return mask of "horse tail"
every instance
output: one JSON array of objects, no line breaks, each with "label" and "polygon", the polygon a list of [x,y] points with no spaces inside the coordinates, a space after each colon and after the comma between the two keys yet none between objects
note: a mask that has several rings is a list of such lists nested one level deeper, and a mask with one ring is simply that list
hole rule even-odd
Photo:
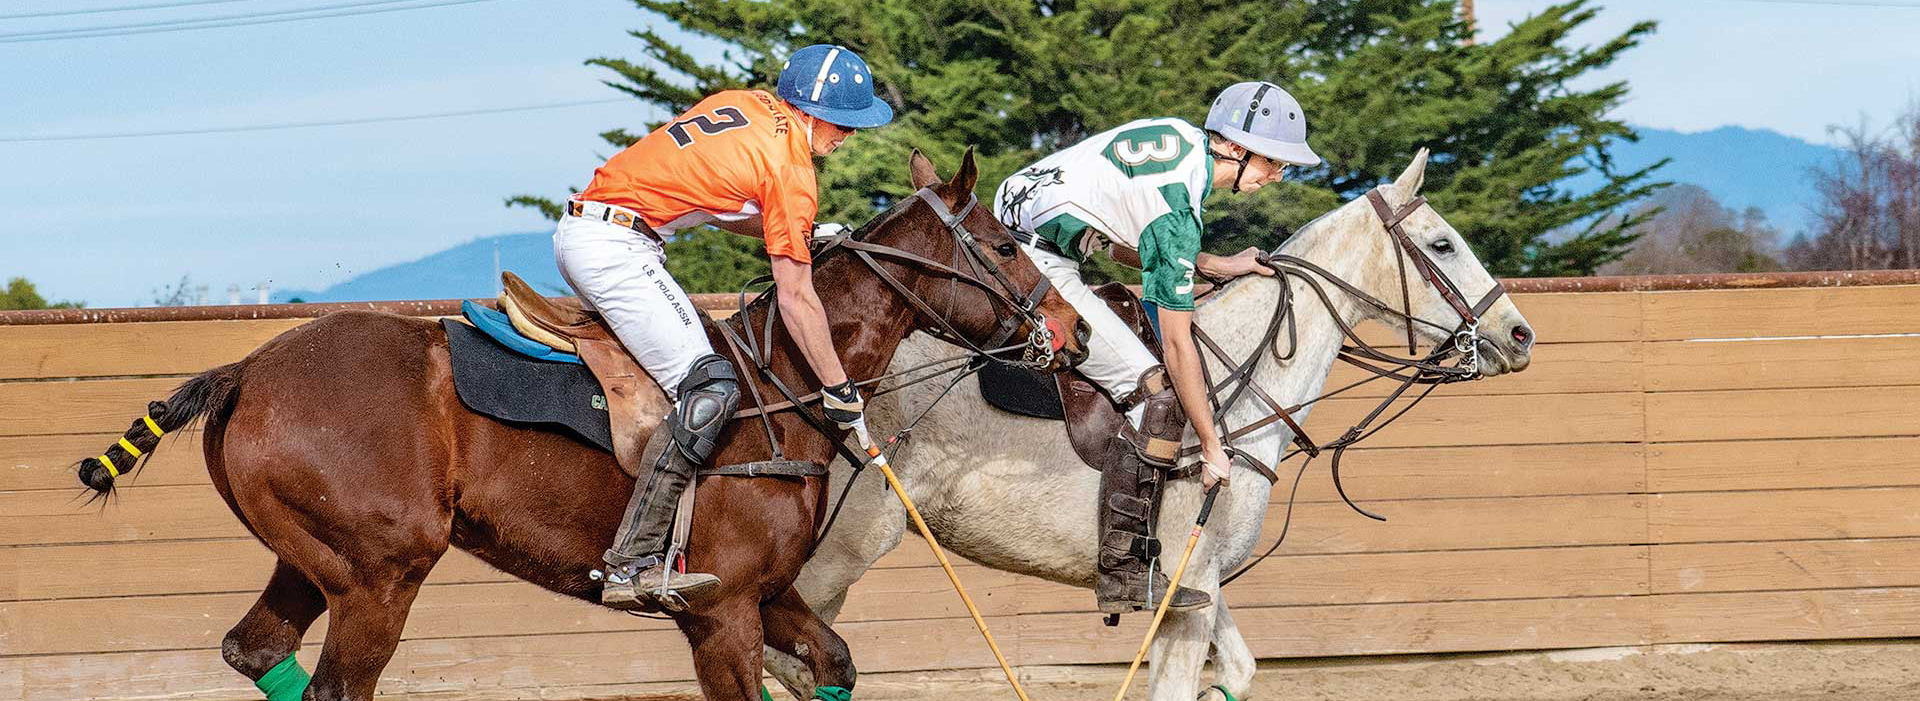
[{"label": "horse tail", "polygon": [[215,426],[222,425],[233,409],[244,360],[212,369],[190,379],[177,388],[167,400],[150,402],[146,413],[137,419],[116,443],[108,447],[101,455],[80,460],[75,466],[80,482],[101,495],[110,495],[118,477],[141,466],[167,433],[175,431],[204,416]]}]

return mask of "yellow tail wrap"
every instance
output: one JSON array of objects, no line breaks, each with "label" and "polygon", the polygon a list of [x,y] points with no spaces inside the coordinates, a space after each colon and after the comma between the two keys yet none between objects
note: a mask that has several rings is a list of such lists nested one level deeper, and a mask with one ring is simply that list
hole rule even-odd
[{"label": "yellow tail wrap", "polygon": [[130,456],[137,459],[143,455],[143,452],[140,450],[124,437],[121,437],[117,444],[130,454]]},{"label": "yellow tail wrap", "polygon": [[161,429],[150,415],[142,415],[142,420],[153,435],[157,438],[165,436],[165,431]]},{"label": "yellow tail wrap", "polygon": [[120,473],[106,454],[103,453],[98,459],[106,468],[109,472],[111,477],[117,478]]}]

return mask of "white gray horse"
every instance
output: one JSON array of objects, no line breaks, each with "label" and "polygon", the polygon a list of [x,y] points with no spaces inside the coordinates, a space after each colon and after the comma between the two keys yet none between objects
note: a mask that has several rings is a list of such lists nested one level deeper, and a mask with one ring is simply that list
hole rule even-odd
[{"label": "white gray horse", "polygon": [[[1062,423],[1012,415],[987,406],[969,378],[928,413],[892,463],[942,544],[951,551],[987,566],[1089,589],[1095,581],[1097,471],[1062,467],[1082,464],[1070,447]],[[1181,583],[1213,596],[1214,606],[1168,616],[1150,650],[1149,695],[1155,701],[1189,701],[1202,692],[1202,669],[1211,649],[1217,683],[1240,700],[1251,696],[1255,661],[1233,620],[1218,582],[1251,557],[1269,502],[1271,483],[1238,462]],[[1200,302],[1193,321],[1236,359],[1261,351],[1263,325],[1281,299],[1281,284],[1291,285],[1300,346],[1287,362],[1262,362],[1253,380],[1281,405],[1291,406],[1320,394],[1343,339],[1335,320],[1304,281],[1251,276],[1233,282]],[[907,527],[904,510],[880,483],[881,476],[869,470],[795,585],[829,623],[839,614],[848,589],[873,563],[900,544]],[[1400,253],[1366,198],[1358,198],[1298,230],[1279,251],[1317,264],[1375,298],[1399,306],[1403,281]],[[1403,229],[1472,304],[1496,284],[1458,233],[1428,205],[1404,219]],[[1532,333],[1509,297],[1487,308],[1479,324],[1478,367],[1485,376],[1520,371],[1529,364]],[[1203,498],[1197,478],[1168,484],[1157,526],[1168,551],[1168,572]],[[1407,264],[1412,315],[1432,324],[1413,325],[1428,345],[1444,342],[1463,317]],[[875,427],[899,427],[947,384],[941,378],[869,402],[868,414]],[[1273,465],[1287,447],[1292,433],[1279,422],[1235,440],[1233,445]],[[1328,286],[1334,313],[1350,326],[1372,317],[1403,333],[1407,324]],[[1417,195],[1428,156],[1423,149],[1395,182],[1380,189],[1396,210]],[[902,345],[892,364],[896,371],[953,354],[953,348],[922,336]],[[802,665],[769,649],[768,666],[787,687],[804,697],[811,684]],[[1226,426],[1244,426],[1267,415],[1265,405],[1245,396],[1227,412]],[[834,470],[835,494],[851,472],[843,464]],[[1224,365],[1208,356],[1212,378],[1224,377]]]}]

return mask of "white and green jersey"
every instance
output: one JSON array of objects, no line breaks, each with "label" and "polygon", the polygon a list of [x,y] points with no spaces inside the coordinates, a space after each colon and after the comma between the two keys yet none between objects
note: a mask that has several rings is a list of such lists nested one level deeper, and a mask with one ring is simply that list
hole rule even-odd
[{"label": "white and green jersey", "polygon": [[999,186],[994,199],[995,214],[1007,227],[1045,238],[1074,260],[1083,260],[1087,253],[1117,244],[1137,250],[1142,263],[1144,299],[1169,310],[1193,310],[1193,276],[1202,238],[1201,205],[1211,188],[1211,165],[1204,131],[1176,117],[1134,120],[1057,152],[1015,173]]}]

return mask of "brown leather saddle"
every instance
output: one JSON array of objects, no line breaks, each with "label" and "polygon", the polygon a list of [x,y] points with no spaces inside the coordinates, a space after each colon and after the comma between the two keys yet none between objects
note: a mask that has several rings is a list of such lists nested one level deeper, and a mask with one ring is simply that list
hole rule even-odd
[{"label": "brown leather saddle", "polygon": [[[1127,444],[1109,440],[1123,429],[1125,418],[1118,404],[1094,383],[1075,370],[1049,374],[998,363],[989,363],[981,369],[979,381],[983,398],[990,404],[1005,411],[1039,418],[1064,419],[1072,447],[1087,466],[1097,470],[1119,456],[1110,454]],[[1159,340],[1139,298],[1123,284],[1114,281],[1093,290],[1127,325],[1158,359],[1162,356]]]}]

